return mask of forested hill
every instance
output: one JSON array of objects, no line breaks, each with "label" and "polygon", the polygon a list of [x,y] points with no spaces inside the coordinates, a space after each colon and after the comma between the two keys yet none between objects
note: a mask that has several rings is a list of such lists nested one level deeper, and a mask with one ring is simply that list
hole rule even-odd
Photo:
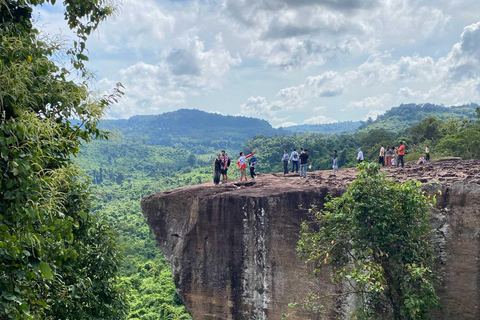
[{"label": "forested hill", "polygon": [[325,124],[306,124],[291,126],[283,128],[285,130],[291,131],[299,133],[313,133],[332,134],[336,134],[350,132],[354,131],[362,125],[361,121],[344,121],[340,122]]},{"label": "forested hill", "polygon": [[125,120],[105,120],[101,122],[101,128],[112,131],[120,131],[123,135],[131,140],[140,141],[149,145],[159,145],[171,147],[180,147],[193,152],[203,152],[207,149],[217,150],[222,149],[237,149],[241,147],[244,141],[260,134],[267,136],[280,135],[287,135],[291,132],[272,128],[267,121],[259,119],[239,116],[228,116],[191,109],[181,109],[176,111],[155,115],[138,115]]},{"label": "forested hill", "polygon": [[479,104],[474,103],[458,106],[447,107],[428,103],[423,104],[402,104],[399,106],[390,109],[380,116],[375,120],[370,119],[362,123],[361,129],[365,129],[369,130],[374,129],[383,129],[391,131],[398,131],[418,124],[423,119],[427,117],[432,116],[442,120],[447,119],[475,119],[476,117],[475,109],[480,106]]}]

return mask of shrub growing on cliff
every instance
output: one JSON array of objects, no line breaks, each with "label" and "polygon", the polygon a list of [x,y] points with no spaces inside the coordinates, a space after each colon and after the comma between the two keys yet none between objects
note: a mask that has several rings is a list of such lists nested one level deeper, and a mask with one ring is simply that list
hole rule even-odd
[{"label": "shrub growing on cliff", "polygon": [[428,240],[432,230],[429,223],[428,209],[432,204],[419,187],[419,183],[412,181],[397,184],[380,173],[378,164],[364,163],[359,166],[360,171],[356,179],[341,197],[329,200],[324,209],[316,213],[312,226],[304,222],[298,246],[298,251],[301,257],[315,266],[314,272],[331,272],[332,280],[343,288],[341,293],[324,293],[310,298],[309,305],[322,304],[321,299],[332,299],[340,296],[357,295],[360,307],[351,313],[356,319],[370,319],[381,313],[392,312],[394,319],[426,319],[429,312],[440,304],[435,293],[434,283],[437,278],[432,270],[434,259],[432,249],[429,245]]}]

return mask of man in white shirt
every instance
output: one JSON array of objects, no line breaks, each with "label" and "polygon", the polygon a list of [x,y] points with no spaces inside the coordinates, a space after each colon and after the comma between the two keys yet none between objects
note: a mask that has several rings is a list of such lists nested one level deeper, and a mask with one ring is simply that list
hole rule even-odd
[{"label": "man in white shirt", "polygon": [[294,150],[293,148],[293,152],[292,152],[290,157],[290,161],[292,161],[292,171],[290,172],[297,172],[298,174],[298,165],[299,155],[295,148]]},{"label": "man in white shirt", "polygon": [[382,166],[385,166],[385,149],[383,145],[381,145],[381,147],[379,155],[379,164],[382,164]]},{"label": "man in white shirt", "polygon": [[359,164],[364,161],[364,158],[363,153],[361,149],[362,148],[358,148],[358,152],[357,156],[358,164]]}]

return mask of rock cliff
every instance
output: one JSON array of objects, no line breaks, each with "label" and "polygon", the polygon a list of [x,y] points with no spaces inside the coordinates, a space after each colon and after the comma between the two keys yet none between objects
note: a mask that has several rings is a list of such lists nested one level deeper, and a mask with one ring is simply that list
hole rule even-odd
[{"label": "rock cliff", "polygon": [[[255,181],[217,186],[207,183],[152,195],[141,200],[143,213],[158,242],[159,247],[169,262],[178,292],[188,310],[194,319],[281,319],[282,312],[289,312],[288,303],[303,300],[308,292],[340,292],[341,288],[333,286],[326,273],[315,278],[309,276],[307,265],[296,258],[296,246],[302,221],[309,219],[308,209],[312,206],[322,207],[327,195],[339,196],[355,177],[356,169],[345,169],[335,176],[331,171],[318,171],[310,173],[308,179],[301,179],[295,175],[271,174],[261,175]],[[425,183],[425,189],[430,193],[437,193],[437,205],[432,211],[432,224],[437,230],[433,240],[438,258],[437,266],[443,278],[443,285],[437,289],[444,309],[434,314],[434,319],[480,319],[480,161],[449,160],[420,166],[408,164],[405,169],[389,168],[385,170],[390,177],[400,181],[413,178]],[[322,314],[312,314],[298,311],[289,319],[333,319],[347,315],[352,302],[333,299]]]}]

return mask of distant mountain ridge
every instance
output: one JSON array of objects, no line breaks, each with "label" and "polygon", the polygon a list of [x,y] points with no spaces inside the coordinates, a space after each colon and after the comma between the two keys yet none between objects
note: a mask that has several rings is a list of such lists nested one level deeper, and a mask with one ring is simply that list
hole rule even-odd
[{"label": "distant mountain ridge", "polygon": [[333,134],[337,134],[349,132],[354,131],[362,125],[362,121],[344,121],[340,122],[325,124],[308,124],[296,125],[282,128],[285,130],[296,132],[301,134],[304,133],[314,133]]},{"label": "distant mountain ridge", "polygon": [[361,129],[365,129],[369,130],[374,129],[383,129],[396,131],[408,128],[419,123],[423,119],[430,116],[433,116],[439,119],[447,119],[451,118],[458,119],[476,119],[476,114],[475,109],[480,106],[478,103],[472,103],[464,105],[447,107],[430,103],[418,104],[410,104],[401,104],[400,106],[391,108],[375,120],[370,119],[362,123]]},{"label": "distant mountain ridge", "polygon": [[156,115],[137,115],[128,119],[114,120],[101,120],[100,127],[105,130],[118,131],[128,140],[148,145],[157,145],[178,148],[195,152],[203,153],[207,150],[211,151],[223,149],[239,150],[245,141],[259,135],[269,137],[278,135],[283,136],[289,136],[296,132],[300,134],[308,133],[337,134],[364,130],[381,129],[398,131],[417,124],[425,117],[434,116],[440,119],[454,118],[461,119],[475,119],[476,115],[475,110],[479,105],[475,103],[459,106],[448,107],[426,103],[424,104],[402,104],[387,111],[375,120],[371,119],[364,121],[347,121],[328,124],[307,124],[275,129],[265,120],[250,117],[223,115],[194,109],[183,109]]},{"label": "distant mountain ridge", "polygon": [[209,148],[218,149],[230,148],[231,149],[240,148],[245,140],[250,139],[259,134],[267,136],[282,135],[290,135],[289,131],[275,129],[265,120],[240,116],[221,115],[214,113],[210,113],[194,109],[179,109],[179,110],[156,115],[137,115],[128,119],[116,120],[101,120],[100,127],[105,130],[119,131],[128,139],[139,140],[148,145],[159,145],[173,147],[180,147],[184,149],[192,150]]}]

